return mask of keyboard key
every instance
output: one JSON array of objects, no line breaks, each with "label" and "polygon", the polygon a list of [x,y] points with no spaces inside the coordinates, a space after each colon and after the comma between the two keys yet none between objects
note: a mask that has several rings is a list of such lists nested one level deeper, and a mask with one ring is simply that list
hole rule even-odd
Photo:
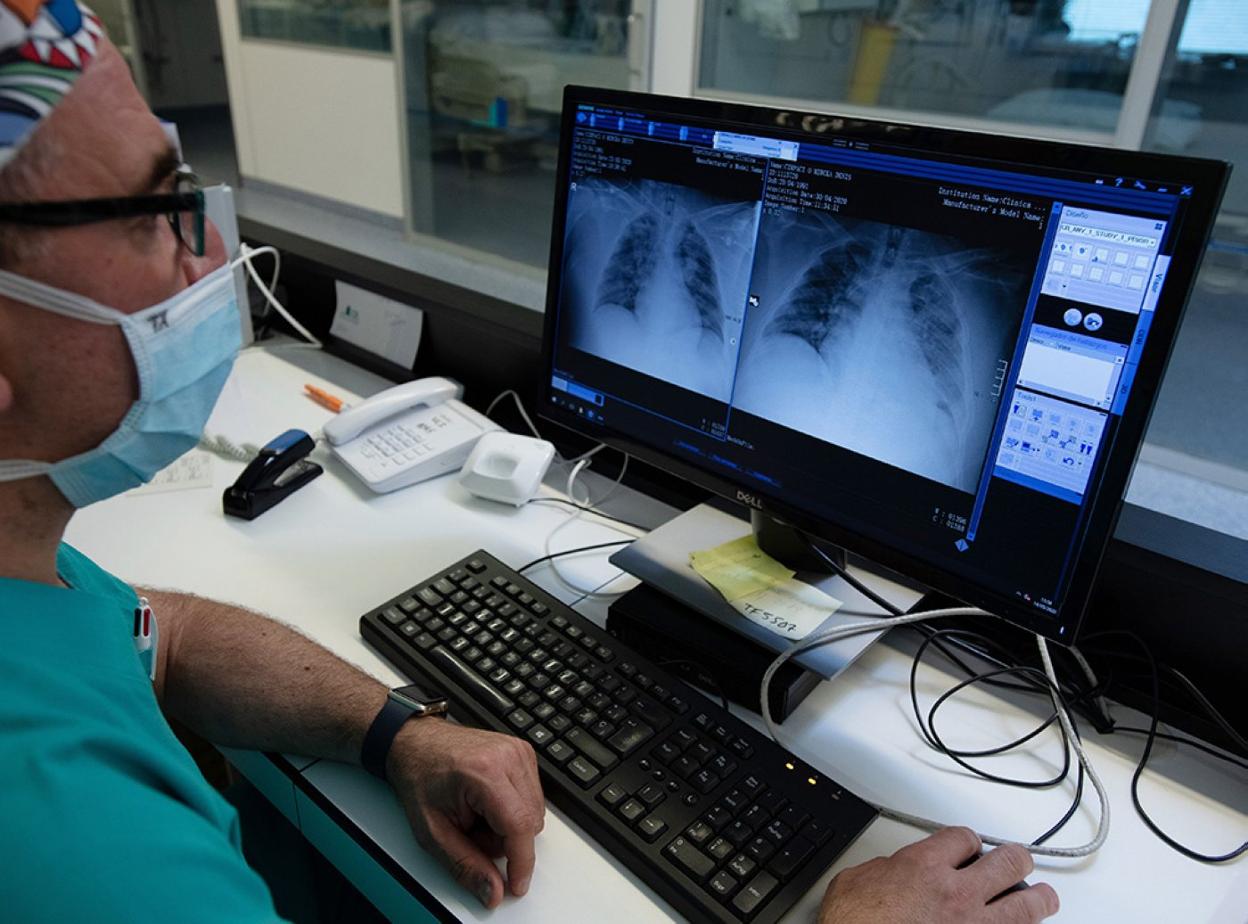
[{"label": "keyboard key", "polygon": [[546,604],[539,602],[535,602],[530,605],[529,609],[535,614],[539,616],[542,616],[549,612],[549,608]]},{"label": "keyboard key", "polygon": [[706,847],[707,853],[712,856],[715,860],[720,861],[725,860],[734,853],[735,849],[734,845],[723,837],[716,837]]},{"label": "keyboard key", "polygon": [[616,727],[613,723],[601,719],[591,725],[588,730],[593,736],[599,740],[605,740],[615,733]]},{"label": "keyboard key", "polygon": [[765,863],[775,851],[774,845],[764,837],[756,837],[749,842],[744,851],[758,863]]},{"label": "keyboard key", "polygon": [[626,756],[650,738],[654,733],[651,727],[634,719],[625,719],[623,724],[615,734],[609,738],[607,744],[622,756]]},{"label": "keyboard key", "polygon": [[569,761],[565,767],[580,783],[583,787],[587,787],[599,778],[600,774],[598,769],[582,756],[578,756]]},{"label": "keyboard key", "polygon": [[655,783],[649,783],[644,786],[637,792],[636,797],[648,806],[653,807],[661,803],[666,798],[666,794],[662,786]]},{"label": "keyboard key", "polygon": [[667,828],[667,823],[653,814],[643,819],[637,826],[638,831],[644,840],[651,843],[657,839]]},{"label": "keyboard key", "polygon": [[417,596],[428,606],[435,607],[443,602],[443,597],[430,587],[426,587],[417,592]]},{"label": "keyboard key", "polygon": [[729,899],[736,890],[738,885],[738,881],[726,871],[722,871],[710,880],[709,887],[710,891],[724,900]]},{"label": "keyboard key", "polygon": [[398,601],[398,607],[405,612],[409,614],[415,613],[421,606],[414,596],[408,595]]},{"label": "keyboard key", "polygon": [[794,838],[774,855],[766,868],[780,879],[787,879],[802,866],[816,849],[814,844],[799,836]]},{"label": "keyboard key", "polygon": [[621,662],[617,668],[618,673],[625,678],[632,678],[637,672],[637,666],[629,662]]},{"label": "keyboard key", "polygon": [[553,733],[543,725],[539,724],[535,724],[530,728],[526,734],[526,738],[537,747],[543,747],[554,739]]},{"label": "keyboard key", "polygon": [[475,558],[467,562],[465,567],[471,572],[477,575],[487,569],[484,562],[479,559]]},{"label": "keyboard key", "polygon": [[738,847],[740,847],[750,841],[754,834],[753,829],[749,826],[739,821],[735,821],[723,829],[722,835]]},{"label": "keyboard key", "polygon": [[626,790],[617,783],[610,783],[598,794],[598,799],[609,807],[613,807],[620,803],[627,795]]},{"label": "keyboard key", "polygon": [[457,633],[452,627],[445,627],[435,634],[438,640],[445,643],[449,642],[457,638]]},{"label": "keyboard key", "polygon": [[773,790],[760,794],[755,801],[773,815],[779,812],[788,805],[788,801],[776,791]]},{"label": "keyboard key", "polygon": [[653,753],[656,758],[665,763],[669,763],[680,755],[680,751],[678,747],[669,740],[660,743]]},{"label": "keyboard key", "polygon": [[563,715],[553,715],[547,723],[557,734],[563,733],[572,727],[572,721]]},{"label": "keyboard key", "polygon": [[757,863],[752,859],[744,854],[738,854],[728,865],[726,868],[741,880],[747,877],[757,868]]},{"label": "keyboard key", "polygon": [[537,693],[527,690],[518,694],[517,701],[522,707],[529,709],[533,709],[538,706],[541,702],[540,698]]},{"label": "keyboard key", "polygon": [[822,845],[832,836],[833,831],[825,822],[815,819],[808,822],[801,831],[803,836],[818,846]]},{"label": "keyboard key", "polygon": [[533,707],[533,713],[539,720],[544,721],[556,713],[553,706],[548,703],[542,702]]},{"label": "keyboard key", "polygon": [[676,695],[672,695],[667,698],[666,704],[668,708],[675,712],[679,715],[683,715],[689,711],[689,704],[683,699]]},{"label": "keyboard key", "polygon": [[609,769],[619,762],[615,754],[592,736],[589,732],[582,728],[573,728],[566,732],[565,738],[571,745],[601,768]]},{"label": "keyboard key", "polygon": [[[652,700],[646,697],[638,697],[629,707],[631,711],[647,724],[657,729],[661,730],[671,723],[671,717],[669,713]],[[618,695],[616,701],[621,701]]]},{"label": "keyboard key", "polygon": [[510,725],[518,731],[524,731],[534,724],[534,719],[530,714],[522,709],[517,709],[508,715],[507,720]]},{"label": "keyboard key", "polygon": [[693,719],[695,726],[704,731],[708,730],[714,723],[710,716],[705,713],[700,713]]},{"label": "keyboard key", "polygon": [[445,576],[433,582],[432,588],[444,596],[448,596],[456,592],[458,588],[449,580]]},{"label": "keyboard key", "polygon": [[732,902],[732,906],[745,917],[754,913],[766,900],[779,884],[775,877],[766,872],[761,872],[746,885]]},{"label": "keyboard key", "polygon": [[742,814],[741,819],[744,823],[756,829],[763,826],[770,818],[769,814],[760,805],[752,805]]},{"label": "keyboard key", "polygon": [[422,632],[413,639],[413,643],[422,651],[428,651],[438,644],[438,640],[434,636],[427,632]]},{"label": "keyboard key", "polygon": [[561,740],[556,740],[547,747],[546,754],[551,760],[558,764],[562,764],[574,756],[576,752],[573,748]]},{"label": "keyboard key", "polygon": [[677,837],[664,849],[663,854],[694,879],[699,882],[703,880],[713,871],[715,866],[714,862],[683,837]]},{"label": "keyboard key", "polygon": [[708,810],[702,819],[714,829],[718,830],[732,820],[732,814],[722,806],[716,806]]},{"label": "keyboard key", "polygon": [[697,770],[697,763],[687,756],[681,756],[674,761],[671,765],[673,771],[682,778],[686,779],[693,775]]},{"label": "keyboard key", "polygon": [[535,598],[530,594],[526,592],[522,592],[517,596],[518,601],[525,606],[529,606],[535,602]]},{"label": "keyboard key", "polygon": [[635,798],[630,798],[620,806],[619,812],[621,816],[630,822],[634,822],[646,813],[646,806]]},{"label": "keyboard key", "polygon": [[748,803],[747,796],[739,789],[734,789],[724,796],[721,804],[735,815],[744,809]]},{"label": "keyboard key", "polygon": [[689,778],[690,784],[699,792],[704,795],[708,794],[714,790],[721,782],[715,774],[707,770],[703,769],[698,771]]},{"label": "keyboard key", "polygon": [[743,738],[737,738],[731,742],[730,746],[733,752],[739,757],[743,759],[750,759],[754,752],[752,746]]},{"label": "keyboard key", "polygon": [[603,645],[599,645],[595,650],[596,657],[605,663],[610,663],[614,657],[614,652],[609,648]]},{"label": "keyboard key", "polygon": [[408,614],[398,607],[393,606],[385,609],[382,614],[383,619],[390,624],[396,626],[404,622],[407,618]]},{"label": "keyboard key", "polygon": [[400,626],[399,630],[401,634],[410,639],[420,632],[420,627],[415,621],[408,621]]},{"label": "keyboard key", "polygon": [[755,775],[749,775],[741,782],[741,789],[745,791],[748,795],[755,796],[767,789],[766,784]]},{"label": "keyboard key", "polygon": [[792,835],[794,831],[782,822],[776,820],[770,823],[762,834],[777,845],[783,845]]},{"label": "keyboard key", "polygon": [[685,830],[684,836],[694,843],[700,846],[713,836],[713,831],[710,826],[701,821],[696,821]]},{"label": "keyboard key", "polygon": [[793,829],[798,831],[806,822],[810,816],[805,812],[796,806],[791,805],[781,812],[778,819],[783,822]]}]

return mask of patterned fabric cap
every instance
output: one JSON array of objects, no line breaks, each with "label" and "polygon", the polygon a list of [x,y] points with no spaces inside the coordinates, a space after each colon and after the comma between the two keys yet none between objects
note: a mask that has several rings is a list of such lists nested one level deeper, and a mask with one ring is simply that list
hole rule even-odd
[{"label": "patterned fabric cap", "polygon": [[95,55],[104,31],[97,15],[76,0],[0,0],[0,169],[11,158],[25,138],[62,98]]}]

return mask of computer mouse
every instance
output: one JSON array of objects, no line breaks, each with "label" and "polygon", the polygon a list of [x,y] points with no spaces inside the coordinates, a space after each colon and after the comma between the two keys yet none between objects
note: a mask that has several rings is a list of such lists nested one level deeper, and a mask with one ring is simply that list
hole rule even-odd
[{"label": "computer mouse", "polygon": [[[1029,888],[1030,884],[1025,880],[1021,880],[993,897],[990,901],[995,901],[1007,895]],[[957,869],[964,869],[970,866],[984,856],[986,853],[980,852],[958,865]]]}]

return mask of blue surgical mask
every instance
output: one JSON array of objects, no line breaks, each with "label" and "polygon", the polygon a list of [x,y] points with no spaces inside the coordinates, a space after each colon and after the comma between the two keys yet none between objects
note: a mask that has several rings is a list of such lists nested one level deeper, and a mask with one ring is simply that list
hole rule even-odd
[{"label": "blue surgical mask", "polygon": [[96,448],[61,461],[0,460],[0,482],[47,475],[74,507],[83,507],[141,485],[196,445],[241,347],[240,317],[231,263],[226,264],[165,301],[129,315],[79,295],[0,270],[0,293],[24,304],[88,322],[122,327],[138,373],[139,397],[111,435]]}]

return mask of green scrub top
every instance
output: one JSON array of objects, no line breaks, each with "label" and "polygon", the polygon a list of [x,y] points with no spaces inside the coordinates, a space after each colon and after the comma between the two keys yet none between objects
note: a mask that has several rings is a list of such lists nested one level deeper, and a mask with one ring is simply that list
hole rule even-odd
[{"label": "green scrub top", "polygon": [[58,571],[70,589],[0,578],[0,860],[0,917],[7,921],[87,921],[268,922],[278,920],[265,884],[243,860],[238,816],[234,809],[206,782],[165,721],[133,641],[135,591],[65,544],[58,551]]}]

